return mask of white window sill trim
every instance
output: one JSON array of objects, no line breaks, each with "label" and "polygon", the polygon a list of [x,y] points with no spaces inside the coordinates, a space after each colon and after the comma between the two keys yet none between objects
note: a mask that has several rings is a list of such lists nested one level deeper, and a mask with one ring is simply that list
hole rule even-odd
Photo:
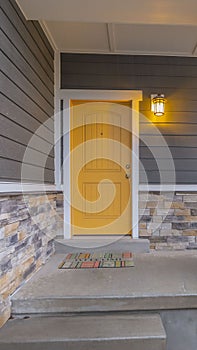
[{"label": "white window sill trim", "polygon": [[139,191],[141,192],[146,191],[150,191],[169,192],[173,191],[176,192],[184,192],[182,193],[189,192],[197,192],[197,185],[195,184],[184,184],[186,185],[177,184],[173,185],[169,184],[161,184],[163,185],[158,184],[154,184],[150,185],[140,184],[139,187]]},{"label": "white window sill trim", "polygon": [[[54,184],[48,184],[30,183],[8,182],[0,182],[0,195],[7,194],[29,193],[44,192],[62,192],[63,190],[63,186],[61,185],[58,186]],[[196,184],[184,185],[172,185],[168,184],[164,185],[154,184],[150,185],[140,184],[139,186],[139,190],[140,192],[147,191],[156,191],[165,192],[172,191],[177,192],[177,191],[185,193],[186,192],[197,192],[197,186]]]},{"label": "white window sill trim", "polygon": [[49,184],[29,183],[9,182],[0,182],[0,195],[8,194],[15,195],[13,194],[28,193],[32,193],[43,192],[41,193],[50,192],[57,192],[62,191],[62,190],[61,186],[57,186],[54,184]]}]

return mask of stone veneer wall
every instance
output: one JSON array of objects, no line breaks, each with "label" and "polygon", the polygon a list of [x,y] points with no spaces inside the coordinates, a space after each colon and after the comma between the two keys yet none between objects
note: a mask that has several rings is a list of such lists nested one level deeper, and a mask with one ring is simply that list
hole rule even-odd
[{"label": "stone veneer wall", "polygon": [[[150,248],[157,250],[185,250],[189,245],[197,248],[197,193],[179,192],[174,193],[172,192],[162,192],[162,193],[154,191],[155,192],[140,192],[139,197],[139,210],[140,214],[139,219],[139,234],[140,238],[145,238],[150,240]],[[63,210],[63,193],[58,193],[56,202],[57,212],[57,235],[62,236],[63,230]]]},{"label": "stone veneer wall", "polygon": [[148,238],[151,243],[151,248],[158,250],[180,250],[185,249],[189,246],[197,244],[197,193],[178,192],[174,193],[170,192],[148,192],[150,193],[141,192],[139,196],[140,219],[139,224],[139,232],[140,238]]},{"label": "stone veneer wall", "polygon": [[10,317],[10,302],[9,297],[14,291],[37,271],[54,252],[54,245],[53,238],[56,236],[57,230],[58,215],[56,211],[56,206],[57,194],[31,194],[27,195],[22,195],[6,196],[0,197],[0,326]]}]

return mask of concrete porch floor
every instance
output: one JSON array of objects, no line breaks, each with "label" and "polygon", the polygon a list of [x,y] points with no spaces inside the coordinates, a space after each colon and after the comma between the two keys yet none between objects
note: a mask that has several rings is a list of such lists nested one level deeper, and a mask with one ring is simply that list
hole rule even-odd
[{"label": "concrete porch floor", "polygon": [[197,266],[197,251],[189,251],[187,252],[155,252],[138,254],[134,254],[135,268],[111,269],[64,270],[59,270],[58,266],[64,258],[66,254],[55,254],[45,266],[18,291],[12,297],[12,308],[13,314],[55,313],[80,312],[120,311],[182,309],[197,309],[197,280],[196,276]]}]

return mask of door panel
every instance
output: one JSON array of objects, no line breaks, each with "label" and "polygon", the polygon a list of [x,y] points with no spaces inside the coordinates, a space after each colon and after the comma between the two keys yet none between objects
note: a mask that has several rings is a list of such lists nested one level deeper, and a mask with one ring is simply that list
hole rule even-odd
[{"label": "door panel", "polygon": [[126,172],[129,176],[132,169],[126,169],[126,164],[131,165],[131,110],[129,102],[123,103],[76,101],[72,101],[71,110],[71,198],[71,212],[72,234],[76,235],[85,234],[124,234],[131,233],[131,186],[130,179],[126,178]]}]

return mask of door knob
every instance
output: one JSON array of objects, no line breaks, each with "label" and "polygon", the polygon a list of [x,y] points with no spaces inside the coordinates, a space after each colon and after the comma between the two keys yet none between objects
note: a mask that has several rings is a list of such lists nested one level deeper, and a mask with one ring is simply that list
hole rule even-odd
[{"label": "door knob", "polygon": [[125,176],[126,179],[129,179],[130,177],[130,175],[126,173]]}]

